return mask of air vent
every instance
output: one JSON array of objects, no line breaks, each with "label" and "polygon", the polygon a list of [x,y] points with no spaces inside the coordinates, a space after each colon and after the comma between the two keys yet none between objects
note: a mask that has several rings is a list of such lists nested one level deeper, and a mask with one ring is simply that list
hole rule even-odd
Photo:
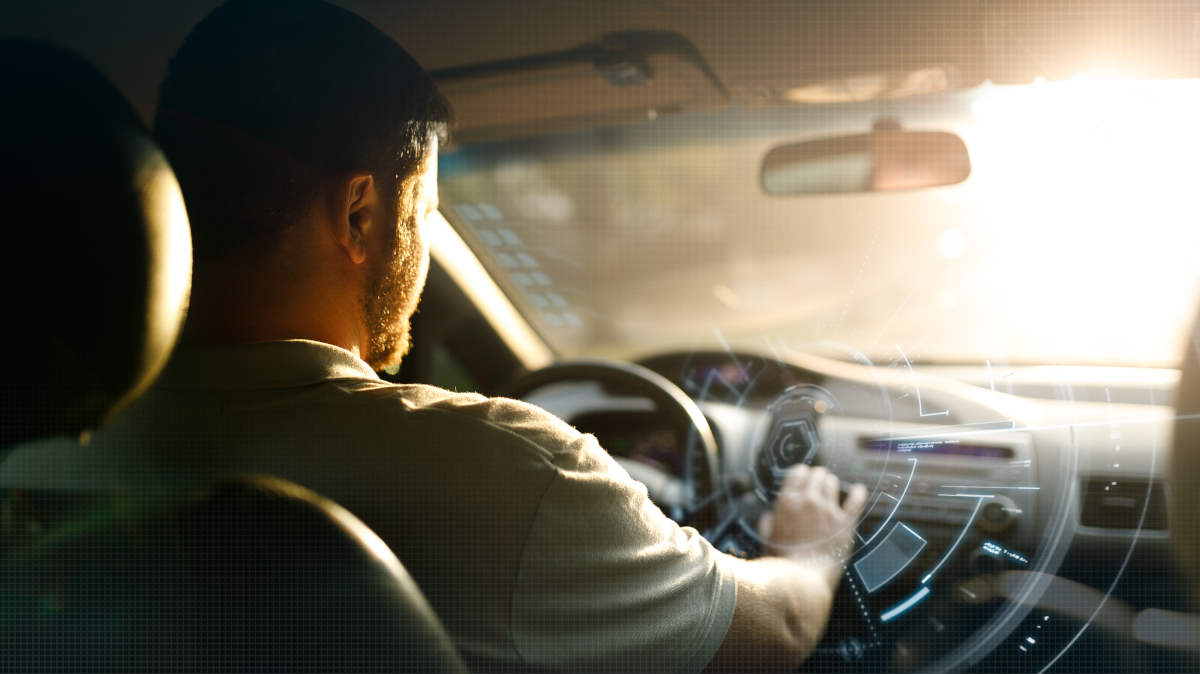
[{"label": "air vent", "polygon": [[1082,526],[1110,529],[1137,530],[1140,522],[1142,530],[1165,531],[1169,528],[1165,489],[1162,483],[1152,483],[1142,480],[1092,480],[1084,480],[1081,485],[1081,522]]}]

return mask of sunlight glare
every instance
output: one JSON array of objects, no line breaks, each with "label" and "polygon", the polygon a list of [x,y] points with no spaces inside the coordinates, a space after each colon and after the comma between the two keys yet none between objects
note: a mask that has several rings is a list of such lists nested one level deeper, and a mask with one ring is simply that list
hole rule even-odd
[{"label": "sunlight glare", "polygon": [[[971,106],[978,123],[964,131],[981,186],[1003,191],[993,196],[988,254],[991,265],[1005,269],[1005,304],[1022,307],[1019,315],[1045,322],[1044,336],[1054,334],[1051,325],[1094,322],[1107,315],[1110,328],[1093,335],[1094,343],[1074,347],[1109,351],[1119,343],[1144,343],[1159,325],[1164,327],[1156,341],[1182,339],[1164,326],[1176,324],[1178,313],[1194,311],[1196,276],[1192,252],[1200,243],[1200,209],[1194,185],[1199,178],[1200,128],[1192,121],[1200,103],[1200,81],[1107,82],[1081,74],[1069,81],[1016,88],[998,88]],[[1168,251],[1163,244],[1184,238],[1185,248]],[[1188,305],[1179,302],[1180,288],[1187,288]]]}]

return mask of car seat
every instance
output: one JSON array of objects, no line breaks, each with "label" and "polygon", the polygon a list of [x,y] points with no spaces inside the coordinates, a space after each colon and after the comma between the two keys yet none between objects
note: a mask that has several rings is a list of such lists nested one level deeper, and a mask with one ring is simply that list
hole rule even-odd
[{"label": "car seat", "polygon": [[[0,671],[226,671],[249,672],[368,671],[465,672],[453,646],[411,578],[383,542],[355,517],[329,500],[283,480],[266,476],[235,476],[190,494],[69,492],[9,487],[0,490]],[[6,319],[0,400],[0,451],[51,436],[81,437],[148,387],[168,357],[180,328],[190,276],[190,245],[181,195],[167,164],[131,107],[100,73],[76,56],[44,42],[8,37],[0,43],[0,205],[6,241],[0,256],[0,307]]]},{"label": "car seat", "polygon": [[1176,418],[1174,428],[1170,469],[1171,491],[1170,524],[1173,550],[1180,569],[1191,586],[1192,592],[1193,611],[1200,609],[1200,321],[1194,326],[1185,351],[1176,401]]}]

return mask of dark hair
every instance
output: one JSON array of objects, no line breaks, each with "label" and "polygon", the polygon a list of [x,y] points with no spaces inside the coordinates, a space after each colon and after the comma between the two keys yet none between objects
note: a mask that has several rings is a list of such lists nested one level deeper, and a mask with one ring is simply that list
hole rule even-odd
[{"label": "dark hair", "polygon": [[443,137],[453,118],[450,106],[421,67],[397,43],[362,18],[346,10],[315,0],[228,0],[193,29],[170,64],[160,89],[154,130],[179,179],[187,205],[197,259],[211,258],[255,245],[270,246],[284,230],[305,216],[323,182],[342,172],[361,168],[372,172],[382,193],[399,200],[401,187],[419,171],[435,134]]}]

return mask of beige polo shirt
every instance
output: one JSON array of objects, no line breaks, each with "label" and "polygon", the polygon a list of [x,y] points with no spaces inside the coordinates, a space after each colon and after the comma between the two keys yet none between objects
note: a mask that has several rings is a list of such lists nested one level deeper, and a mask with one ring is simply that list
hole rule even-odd
[{"label": "beige polo shirt", "polygon": [[17,448],[0,466],[0,486],[81,489],[189,489],[230,473],[267,473],[287,478],[334,499],[360,517],[392,547],[432,604],[473,670],[507,668],[567,672],[696,672],[704,667],[718,648],[731,621],[736,597],[732,565],[691,528],[680,528],[647,499],[646,490],[610,458],[594,440],[538,408],[516,401],[449,392],[429,386],[386,384],[354,354],[326,344],[299,340],[179,351],[157,385],[122,416],[96,433],[88,446],[60,439]]}]

